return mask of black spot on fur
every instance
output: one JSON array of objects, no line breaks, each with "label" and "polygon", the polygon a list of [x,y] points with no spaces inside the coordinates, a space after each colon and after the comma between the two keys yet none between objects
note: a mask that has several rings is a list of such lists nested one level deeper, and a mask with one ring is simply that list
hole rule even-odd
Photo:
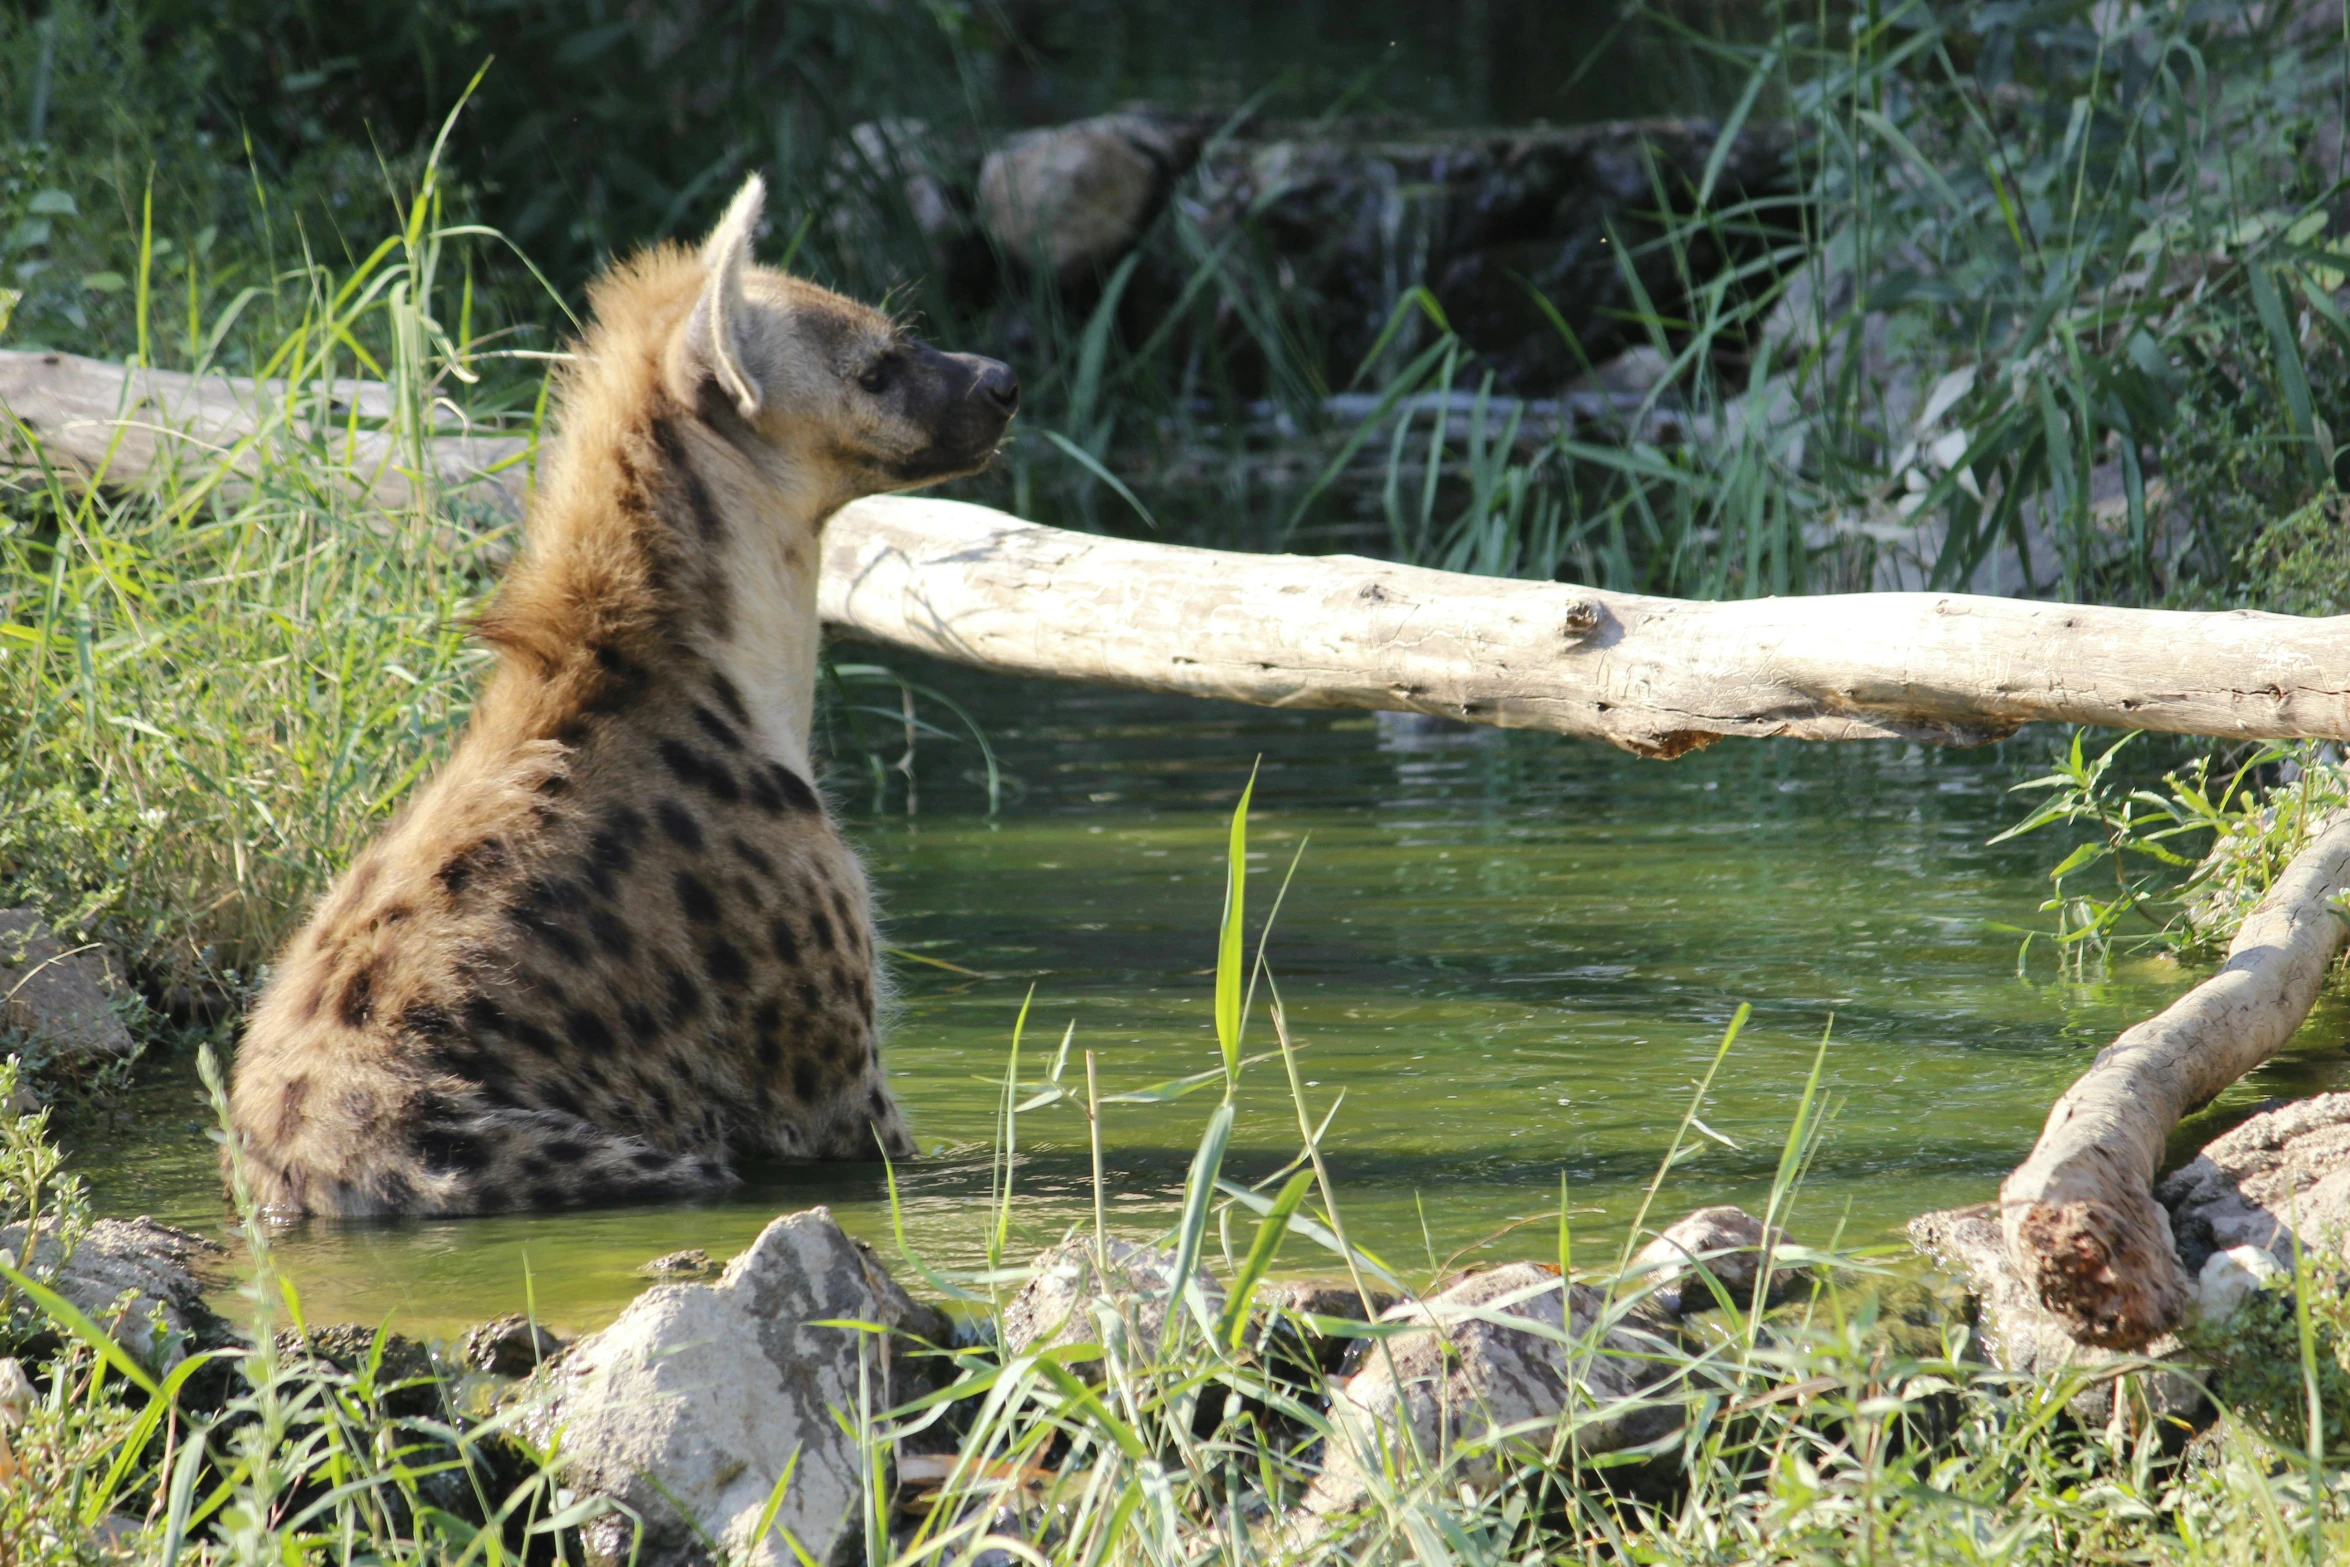
[{"label": "black spot on fur", "polygon": [[818,1094],[819,1086],[814,1061],[803,1055],[792,1063],[791,1072],[793,1091],[797,1099],[806,1104],[814,1103]]},{"label": "black spot on fur", "polygon": [[754,764],[750,770],[750,789],[753,803],[770,815],[781,815],[787,810],[812,814],[821,811],[820,803],[811,787],[788,767],[780,763],[770,763],[762,767]]},{"label": "black spot on fur", "polygon": [[455,853],[436,873],[436,878],[451,897],[458,896],[470,885],[501,870],[508,859],[508,849],[501,839],[491,838],[482,840]]},{"label": "black spot on fur", "polygon": [[709,738],[723,749],[730,751],[741,751],[744,743],[740,734],[724,719],[704,705],[696,703],[691,712],[696,723]]},{"label": "black spot on fur", "polygon": [[297,1132],[301,1123],[303,1106],[308,1094],[310,1084],[307,1077],[297,1076],[287,1081],[282,1088],[276,1127],[276,1137],[281,1142],[291,1139]]},{"label": "black spot on fur", "polygon": [[428,1003],[415,1003],[401,1012],[398,1027],[409,1038],[428,1046],[438,1046],[454,1038],[457,1031],[456,1022],[444,1008]]},{"label": "black spot on fur", "polygon": [[627,924],[608,909],[594,909],[588,914],[588,927],[591,936],[602,950],[615,959],[626,960],[634,954],[635,939]]},{"label": "black spot on fur", "polygon": [[814,910],[809,913],[809,925],[814,946],[819,952],[830,953],[835,949],[836,942],[831,922],[821,910]]},{"label": "black spot on fur", "polygon": [[588,878],[600,894],[609,897],[614,893],[618,878],[626,874],[633,864],[635,835],[642,831],[642,816],[631,809],[626,814],[635,819],[636,833],[630,832],[616,816],[596,831],[589,841],[586,857]]},{"label": "black spot on fur", "polygon": [[700,990],[690,976],[680,969],[673,968],[669,971],[667,985],[670,1021],[674,1025],[693,1016],[701,1010],[703,1000]]},{"label": "black spot on fur", "polygon": [[681,908],[689,922],[700,924],[715,923],[720,915],[720,905],[710,886],[691,870],[679,870],[674,877],[674,887]]},{"label": "black spot on fur", "polygon": [[678,740],[666,739],[657,744],[657,753],[664,764],[680,782],[704,790],[719,800],[731,803],[741,798],[741,793],[732,771],[722,763],[705,756]]},{"label": "black spot on fur", "polygon": [[690,516],[704,539],[715,540],[723,533],[723,524],[705,483],[692,464],[684,444],[669,417],[659,417],[651,421],[648,432],[671,476]]},{"label": "black spot on fur", "polygon": [[664,834],[676,844],[690,851],[699,852],[703,846],[703,836],[700,826],[691,813],[672,801],[662,801],[655,808],[655,815]]},{"label": "black spot on fur", "polygon": [[543,1145],[543,1152],[549,1160],[559,1163],[575,1163],[585,1157],[587,1150],[579,1141],[568,1138],[558,1138]]},{"label": "black spot on fur", "polygon": [[889,1104],[884,1091],[876,1085],[869,1093],[868,1104],[871,1118],[879,1123],[888,1119]]},{"label": "black spot on fur", "polygon": [[748,978],[749,968],[744,956],[730,941],[720,936],[710,938],[703,950],[705,967],[712,980],[723,986],[738,986]]},{"label": "black spot on fur", "polygon": [[541,1101],[547,1108],[571,1115],[582,1120],[588,1119],[583,1106],[565,1083],[551,1080],[537,1085],[538,1094]]},{"label": "black spot on fur", "polygon": [[640,1042],[652,1039],[659,1031],[658,1022],[650,1008],[640,1001],[632,1000],[624,1003],[622,1009],[622,1022],[631,1035]]},{"label": "black spot on fur", "polygon": [[773,877],[776,867],[772,858],[738,834],[729,837],[729,847],[737,858],[763,876]]},{"label": "black spot on fur", "polygon": [[487,1150],[480,1137],[443,1123],[426,1126],[416,1139],[417,1150],[427,1169],[437,1174],[458,1173],[480,1169],[490,1161]]},{"label": "black spot on fur", "polygon": [[771,946],[777,957],[786,967],[796,967],[800,960],[799,945],[795,934],[788,920],[779,914],[771,923],[769,933]]},{"label": "black spot on fur", "polygon": [[570,965],[579,966],[587,960],[587,950],[580,941],[559,919],[560,911],[581,902],[577,885],[565,880],[538,879],[533,882],[517,909],[517,920],[530,934],[550,947]]},{"label": "black spot on fur", "polygon": [[573,1009],[566,1014],[565,1026],[573,1041],[581,1047],[596,1054],[608,1054],[617,1048],[617,1043],[606,1021],[596,1014],[583,1009]]},{"label": "black spot on fur", "polygon": [[820,992],[812,979],[803,977],[798,983],[797,992],[804,1013],[812,1016],[820,1010],[822,1004]]},{"label": "black spot on fur", "polygon": [[379,957],[352,976],[345,985],[338,1004],[339,1015],[344,1025],[355,1029],[365,1026],[369,1019],[377,973],[382,961]]},{"label": "black spot on fur", "polygon": [[643,1149],[631,1156],[631,1162],[637,1169],[649,1171],[659,1168],[667,1163],[669,1156],[652,1149]]},{"label": "black spot on fur", "polygon": [[651,676],[644,666],[625,652],[607,642],[599,641],[591,645],[590,652],[597,669],[596,682],[585,708],[589,713],[615,713],[632,706],[644,695],[651,683]]},{"label": "black spot on fur", "polygon": [[710,674],[710,686],[712,694],[726,713],[736,724],[749,727],[750,718],[738,688],[722,670],[713,669]]}]

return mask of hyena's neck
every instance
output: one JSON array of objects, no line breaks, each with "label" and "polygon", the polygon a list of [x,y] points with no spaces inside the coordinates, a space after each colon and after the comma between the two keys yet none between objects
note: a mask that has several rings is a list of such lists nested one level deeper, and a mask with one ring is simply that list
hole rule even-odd
[{"label": "hyena's neck", "polygon": [[478,630],[503,650],[506,672],[484,704],[490,730],[508,737],[575,741],[587,728],[632,710],[649,689],[701,662],[724,676],[757,751],[807,778],[820,642],[817,601],[820,528],[834,501],[792,463],[758,458],[674,399],[648,397],[634,416],[610,420],[611,436],[561,452],[531,523],[528,549]]},{"label": "hyena's neck", "polygon": [[776,460],[754,461],[704,425],[687,444],[687,456],[720,520],[703,541],[702,602],[681,605],[698,651],[742,693],[759,750],[805,777],[812,777],[810,747],[821,640],[818,603],[821,527],[833,505],[829,497],[801,477],[795,466]]}]

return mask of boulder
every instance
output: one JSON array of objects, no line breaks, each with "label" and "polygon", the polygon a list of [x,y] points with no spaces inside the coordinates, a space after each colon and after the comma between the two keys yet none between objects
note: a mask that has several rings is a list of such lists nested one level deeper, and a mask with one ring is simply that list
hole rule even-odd
[{"label": "boulder", "polygon": [[1679,1426],[1684,1413],[1677,1399],[1648,1396],[1664,1370],[1658,1343],[1621,1324],[1602,1329],[1605,1292],[1567,1282],[1544,1264],[1518,1263],[1472,1274],[1424,1301],[1409,1302],[1382,1313],[1381,1323],[1426,1323],[1425,1330],[1387,1337],[1363,1356],[1359,1372],[1332,1390],[1333,1435],[1326,1444],[1324,1464],[1302,1504],[1309,1514],[1326,1516],[1360,1507],[1371,1499],[1371,1476],[1385,1468],[1381,1455],[1408,1441],[1425,1462],[1454,1458],[1453,1483],[1492,1484],[1501,1474],[1500,1460],[1490,1448],[1452,1453],[1459,1442],[1505,1432],[1537,1449],[1548,1448],[1562,1419],[1576,1421],[1575,1444],[1584,1455],[1617,1452],[1661,1439]]},{"label": "boulder", "polygon": [[457,1343],[457,1358],[465,1367],[506,1379],[527,1377],[563,1350],[564,1340],[522,1314],[511,1314],[468,1328]]},{"label": "boulder", "polygon": [[2172,1232],[2181,1262],[2190,1276],[2200,1275],[2212,1255],[2250,1246],[2269,1253],[2281,1265],[2290,1268],[2296,1227],[2304,1251],[2339,1257],[2350,1240],[2350,1093],[2333,1093],[2265,1108],[2207,1145],[2197,1158],[2160,1180],[2154,1195],[2170,1214]]},{"label": "boulder", "polygon": [[1179,121],[1145,110],[1131,110],[1016,134],[984,158],[975,187],[975,212],[979,226],[1012,263],[1042,271],[1063,288],[1083,283],[1131,251],[1162,207],[1175,180],[1190,168],[1200,149],[1198,131]]},{"label": "boulder", "polygon": [[110,995],[121,988],[121,978],[104,948],[92,943],[61,941],[31,909],[0,910],[0,1026],[24,1032],[36,1050],[71,1059],[100,1059],[127,1055],[135,1046],[130,1034],[111,1004]]},{"label": "boulder", "polygon": [[[1736,1206],[1723,1205],[1698,1209],[1661,1232],[1634,1257],[1626,1280],[1651,1289],[1650,1300],[1668,1316],[1679,1317],[1720,1304],[1714,1293],[1697,1271],[1700,1264],[1742,1310],[1752,1299],[1765,1251],[1778,1249],[1788,1243],[1783,1231],[1771,1230]],[[1773,1273],[1768,1299],[1779,1296],[1793,1280],[1793,1270],[1779,1269]]]},{"label": "boulder", "polygon": [[[859,1530],[860,1450],[835,1415],[855,1413],[862,1390],[876,1412],[894,1401],[891,1339],[830,1322],[859,1321],[894,1330],[925,1315],[821,1207],[777,1219],[711,1284],[668,1284],[649,1289],[603,1331],[585,1337],[541,1373],[526,1429],[542,1445],[560,1444],[572,1490],[611,1498],[643,1519],[643,1565],[705,1561],[705,1538],[734,1561],[786,1566],[806,1555],[825,1562]],[[629,1517],[616,1510],[590,1522],[581,1531],[588,1554],[599,1563],[628,1562],[635,1541]],[[793,1481],[766,1537],[749,1537],[786,1464],[795,1464]]]},{"label": "boulder", "polygon": [[[2058,1320],[2043,1309],[2010,1260],[1994,1203],[1924,1214],[1911,1221],[1906,1230],[1913,1246],[1964,1287],[1972,1299],[1979,1346],[1988,1362],[2011,1372],[2047,1380],[2074,1370],[2093,1370],[2119,1360],[2170,1356],[2180,1348],[2177,1338],[2168,1335],[2129,1355],[2075,1343]],[[2193,1381],[2180,1373],[2164,1371],[2140,1379],[2147,1404],[2158,1417],[2173,1417],[2199,1425],[2207,1403]],[[2102,1377],[2087,1384],[2068,1404],[2072,1415],[2085,1423],[2103,1427],[2114,1417],[2114,1380]]]},{"label": "boulder", "polygon": [[144,1216],[129,1220],[100,1219],[91,1224],[68,1253],[46,1225],[35,1244],[29,1263],[23,1262],[26,1226],[21,1222],[0,1228],[0,1248],[33,1278],[51,1288],[109,1332],[124,1349],[156,1370],[169,1370],[193,1348],[225,1341],[224,1325],[207,1304],[198,1271],[224,1255],[223,1248],[203,1236],[161,1225]]},{"label": "boulder", "polygon": [[[287,1363],[305,1363],[353,1378],[368,1376],[385,1410],[396,1417],[418,1419],[442,1413],[440,1377],[431,1352],[424,1344],[396,1333],[380,1333],[376,1327],[347,1323],[283,1329],[275,1339],[277,1351]],[[370,1360],[376,1361],[372,1374],[367,1373]]]},{"label": "boulder", "polygon": [[[1033,1276],[1003,1311],[1002,1348],[1007,1358],[1040,1350],[1094,1342],[1129,1363],[1154,1359],[1165,1325],[1176,1255],[1112,1238],[1105,1241],[1105,1267],[1096,1262],[1094,1241],[1072,1239],[1039,1255],[1031,1265]],[[1211,1313],[1221,1312],[1226,1298],[1223,1287],[1202,1269],[1193,1277]]]},{"label": "boulder", "polygon": [[[1396,132],[1374,124],[1269,127],[1223,143],[1204,158],[1198,199],[1201,230],[1212,245],[1244,227],[1295,310],[1310,314],[1324,343],[1323,369],[1335,381],[1347,380],[1385,327],[1397,301],[1414,286],[1428,285],[1460,338],[1479,353],[1503,392],[1555,394],[1586,362],[1557,330],[1554,309],[1594,364],[1641,340],[1627,274],[1636,273],[1659,313],[1674,316],[1687,298],[1671,249],[1654,245],[1658,196],[1678,211],[1692,210],[1720,128],[1703,120],[1659,119],[1503,131]],[[1749,122],[1729,147],[1709,199],[1718,205],[1783,189],[1790,134],[1784,125]],[[1695,275],[1710,276],[1717,257],[1695,257]]]},{"label": "boulder", "polygon": [[712,1260],[705,1250],[697,1247],[678,1250],[649,1260],[636,1270],[639,1276],[670,1282],[703,1278],[722,1272],[722,1265]]}]

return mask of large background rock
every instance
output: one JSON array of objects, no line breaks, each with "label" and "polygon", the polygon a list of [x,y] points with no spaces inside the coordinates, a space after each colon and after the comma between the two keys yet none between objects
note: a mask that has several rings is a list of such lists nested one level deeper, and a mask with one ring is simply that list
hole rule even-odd
[{"label": "large background rock", "polygon": [[[1109,1237],[1104,1243],[1104,1266],[1096,1260],[1094,1241],[1075,1238],[1040,1254],[1031,1265],[1032,1278],[1006,1307],[1003,1316],[1003,1352],[1009,1357],[1043,1349],[1095,1342],[1131,1362],[1154,1359],[1165,1327],[1176,1255]],[[1220,1312],[1226,1299],[1222,1286],[1203,1270],[1195,1270],[1194,1279],[1211,1312]]]},{"label": "large background rock", "polygon": [[[928,1318],[821,1207],[773,1221],[714,1284],[657,1286],[639,1298],[610,1327],[581,1340],[543,1374],[546,1401],[531,1423],[538,1440],[561,1440],[573,1489],[621,1500],[646,1521],[643,1565],[703,1560],[697,1530],[739,1562],[792,1564],[797,1558],[779,1534],[747,1538],[785,1465],[797,1454],[795,1476],[775,1522],[821,1563],[858,1528],[859,1454],[833,1413],[857,1409],[862,1361],[874,1410],[890,1407],[892,1370],[889,1339],[817,1322],[854,1319],[891,1328]],[[625,1517],[612,1513],[583,1530],[589,1550],[604,1562],[627,1561],[633,1530]]]},{"label": "large background rock", "polygon": [[69,1058],[103,1058],[128,1054],[134,1041],[108,999],[122,984],[105,950],[93,944],[61,941],[31,909],[0,910],[0,1027],[23,1031],[35,1048]]}]

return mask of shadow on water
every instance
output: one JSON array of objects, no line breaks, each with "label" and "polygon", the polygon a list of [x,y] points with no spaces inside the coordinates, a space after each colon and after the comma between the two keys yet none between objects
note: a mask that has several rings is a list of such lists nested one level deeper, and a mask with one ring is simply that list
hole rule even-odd
[{"label": "shadow on water", "polygon": [[[2046,759],[2046,734],[1966,753],[1903,745],[1728,744],[1664,765],[1553,737],[1406,726],[1361,715],[1272,712],[924,669],[979,714],[1013,780],[1001,815],[988,816],[975,751],[924,742],[917,815],[892,774],[879,810],[861,775],[834,784],[879,888],[890,944],[935,963],[900,961],[888,1063],[925,1155],[899,1172],[910,1242],[930,1262],[969,1266],[982,1254],[999,1083],[1015,1014],[1035,987],[1023,1079],[1038,1077],[1068,1024],[1112,1093],[1200,1071],[1215,1060],[1209,997],[1225,820],[1254,759],[1263,758],[1251,828],[1251,912],[1260,918],[1299,845],[1308,845],[1270,945],[1316,1116],[1345,1094],[1329,1144],[1351,1231],[1407,1273],[1557,1202],[1562,1175],[1593,1260],[1612,1250],[1737,1005],[1756,1009],[1704,1113],[1718,1140],[1674,1174],[1661,1206],[1761,1200],[1822,1034],[1833,1129],[1805,1187],[1795,1227],[1808,1240],[1885,1241],[1917,1210],[1989,1197],[2061,1089],[2121,1027],[2164,1006],[2192,977],[2165,961],[2125,961],[2095,985],[2061,984],[2043,961],[2019,978],[2012,926],[2036,925],[2048,845],[1985,846],[2016,811],[2005,790]],[[285,1233],[280,1252],[316,1320],[384,1318],[432,1332],[526,1305],[568,1329],[604,1321],[641,1286],[639,1263],[685,1245],[726,1255],[777,1213],[821,1202],[894,1257],[880,1167],[761,1168],[728,1200],[699,1206],[388,1225],[304,1225]],[[67,1129],[101,1207],[218,1229],[223,1219],[188,1062],[161,1062],[107,1120]],[[1170,1221],[1208,1099],[1104,1112],[1111,1223],[1139,1237]],[[1061,1105],[1022,1119],[1014,1251],[1092,1221],[1083,1112]],[[1230,1161],[1240,1175],[1269,1173],[1296,1148],[1296,1123],[1276,1067],[1258,1067],[1245,1087]],[[2341,1080],[2343,1015],[2329,1009],[2290,1053],[2230,1093],[2214,1113]],[[1325,1261],[1293,1239],[1283,1266],[1313,1272]]]}]

